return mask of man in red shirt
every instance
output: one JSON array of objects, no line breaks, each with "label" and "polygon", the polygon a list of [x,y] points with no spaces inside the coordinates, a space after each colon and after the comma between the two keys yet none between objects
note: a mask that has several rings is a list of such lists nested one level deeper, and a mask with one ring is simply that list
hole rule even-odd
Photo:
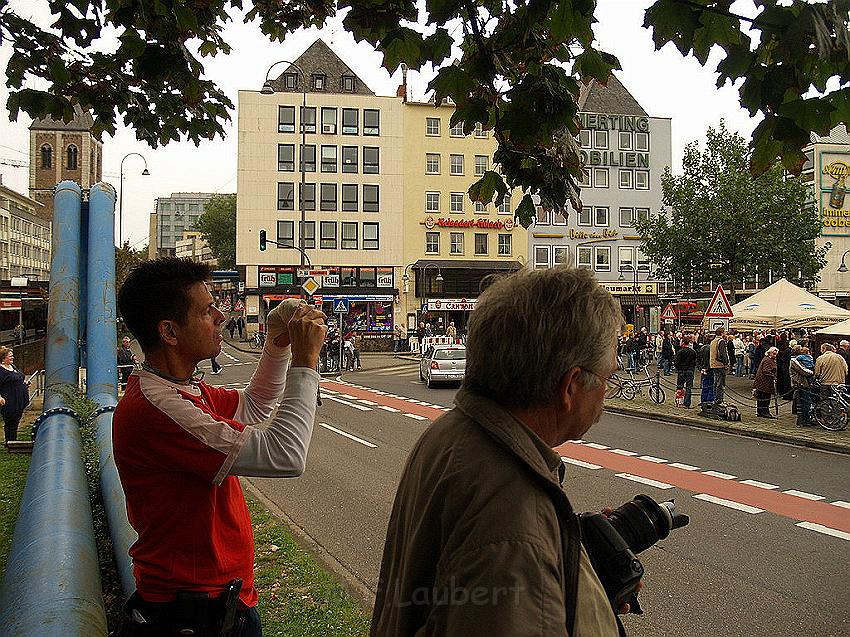
[{"label": "man in red shirt", "polygon": [[[263,634],[256,608],[257,594],[253,584],[253,539],[250,518],[237,476],[294,477],[303,473],[314,421],[319,377],[315,370],[326,331],[323,313],[297,301],[281,303],[267,318],[268,337],[258,367],[245,391],[212,387],[193,377],[198,362],[221,352],[223,315],[217,308],[206,284],[210,267],[186,259],[164,258],[143,263],[131,271],[117,298],[124,321],[138,341],[146,357],[141,369],[133,374],[115,412],[113,428],[114,455],[127,502],[128,519],[140,536],[130,549],[137,590],[126,604],[120,636],[188,634],[199,636],[255,637]],[[280,401],[269,427],[263,430],[253,426],[268,419]]]}]

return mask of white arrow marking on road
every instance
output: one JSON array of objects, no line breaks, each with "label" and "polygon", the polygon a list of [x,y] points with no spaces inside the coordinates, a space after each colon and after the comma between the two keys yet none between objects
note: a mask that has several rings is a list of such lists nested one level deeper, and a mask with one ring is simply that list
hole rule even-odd
[{"label": "white arrow marking on road", "polygon": [[778,489],[778,485],[774,485],[753,480],[744,480],[740,483],[760,488],[771,490]]},{"label": "white arrow marking on road", "polygon": [[320,422],[319,425],[324,428],[364,445],[370,448],[377,448],[377,445],[374,444],[359,438],[353,435],[336,428],[325,423]]},{"label": "white arrow marking on road", "polygon": [[752,514],[762,513],[764,511],[758,508],[721,498],[706,494],[697,494],[692,497],[705,501],[745,512]]},{"label": "white arrow marking on road", "polygon": [[816,523],[806,522],[798,522],[796,526],[846,540],[850,540],[850,533],[830,528]]},{"label": "white arrow marking on road", "polygon": [[822,496],[792,489],[792,490],[783,491],[784,494],[791,495],[802,498],[815,501],[824,500],[824,496]]},{"label": "white arrow marking on road", "polygon": [[600,469],[602,466],[567,457],[563,456],[560,458],[563,462],[567,463],[584,468],[589,469]]},{"label": "white arrow marking on road", "polygon": [[636,482],[661,489],[667,489],[674,488],[674,485],[635,475],[626,473],[616,473],[616,477],[627,479]]}]

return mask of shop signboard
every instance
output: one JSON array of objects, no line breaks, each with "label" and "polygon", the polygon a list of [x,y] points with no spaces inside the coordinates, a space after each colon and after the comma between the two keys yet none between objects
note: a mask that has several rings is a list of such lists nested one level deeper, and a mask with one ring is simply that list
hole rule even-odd
[{"label": "shop signboard", "polygon": [[472,311],[475,309],[476,299],[432,299],[427,302],[427,311]]},{"label": "shop signboard", "polygon": [[625,282],[600,282],[599,284],[614,296],[636,294],[653,295],[657,295],[657,283],[650,281],[637,282],[637,290],[635,290],[635,283],[627,281]]},{"label": "shop signboard", "polygon": [[825,152],[820,155],[821,170],[818,176],[820,188],[819,208],[822,224],[822,236],[850,236],[850,199],[847,195],[850,178],[850,153]]},{"label": "shop signboard", "polygon": [[324,287],[337,288],[339,287],[339,276],[341,276],[338,273],[334,274],[329,274],[323,277],[323,283]]},{"label": "shop signboard", "polygon": [[277,283],[277,274],[274,272],[259,272],[259,287],[274,287]]},{"label": "shop signboard", "polygon": [[393,269],[390,267],[377,267],[377,279],[376,286],[380,288],[389,288],[393,287]]}]

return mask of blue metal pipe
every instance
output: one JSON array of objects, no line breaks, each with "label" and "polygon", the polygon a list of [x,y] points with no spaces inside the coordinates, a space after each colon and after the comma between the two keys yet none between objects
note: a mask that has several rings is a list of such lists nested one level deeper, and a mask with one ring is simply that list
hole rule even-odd
[{"label": "blue metal pipe", "polygon": [[136,589],[128,550],[138,537],[128,520],[125,498],[113,456],[112,433],[113,410],[117,402],[117,368],[116,351],[117,347],[114,231],[115,191],[111,184],[101,183],[91,187],[89,198],[87,288],[87,396],[99,405],[102,411],[95,420],[99,455],[101,493],[111,535],[116,563],[125,599]]},{"label": "blue metal pipe", "polygon": [[[43,420],[36,439],[0,597],[0,629],[3,635],[87,637],[106,634],[107,626],[103,602],[87,483],[81,456],[81,441],[78,422],[68,415],[54,412]],[[51,278],[51,291],[48,312],[45,406],[46,411],[67,406],[60,392],[65,385],[76,385],[78,380],[80,236],[81,190],[76,183],[65,181],[57,185],[54,200]]]}]

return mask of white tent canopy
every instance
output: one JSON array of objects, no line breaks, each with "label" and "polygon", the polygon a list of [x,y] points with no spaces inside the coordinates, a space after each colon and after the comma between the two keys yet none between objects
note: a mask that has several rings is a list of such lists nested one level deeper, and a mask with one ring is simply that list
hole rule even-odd
[{"label": "white tent canopy", "polygon": [[850,336],[850,319],[840,322],[828,327],[819,330],[815,333],[819,334],[835,336]]},{"label": "white tent canopy", "polygon": [[732,306],[733,317],[730,321],[730,328],[747,329],[815,328],[829,326],[846,319],[850,319],[850,310],[842,309],[795,285],[783,278],[763,290]]}]

